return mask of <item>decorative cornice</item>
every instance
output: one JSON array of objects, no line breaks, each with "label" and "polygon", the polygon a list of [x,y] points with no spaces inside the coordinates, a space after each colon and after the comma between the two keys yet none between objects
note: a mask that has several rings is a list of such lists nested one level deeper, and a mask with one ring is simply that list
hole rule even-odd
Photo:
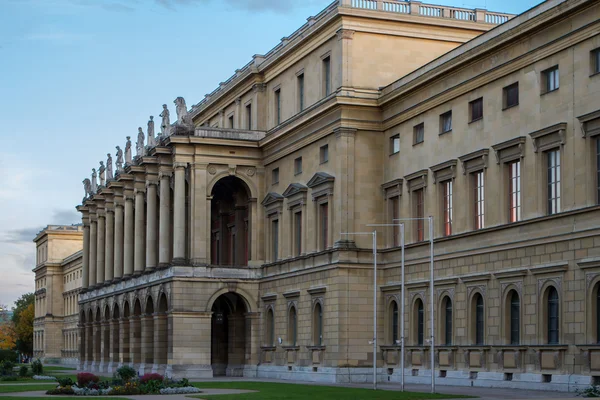
[{"label": "decorative cornice", "polygon": [[281,195],[275,192],[269,192],[265,197],[261,204],[266,207],[273,204],[278,203],[283,203],[284,197]]},{"label": "decorative cornice", "polygon": [[591,257],[593,258],[589,258],[578,260],[577,263],[580,269],[588,269],[600,267],[600,257]]},{"label": "decorative cornice", "polygon": [[463,175],[485,169],[488,167],[488,163],[489,149],[480,149],[480,150],[458,157],[462,164]]},{"label": "decorative cornice", "polygon": [[301,193],[306,193],[308,189],[307,186],[303,185],[299,183],[293,183],[288,186],[288,188],[282,193],[283,197],[288,198],[294,195]]},{"label": "decorative cornice", "polygon": [[438,182],[449,180],[454,180],[456,176],[456,171],[457,159],[452,159],[436,165],[430,167],[430,169],[433,173],[433,183],[435,184]]},{"label": "decorative cornice", "polygon": [[313,189],[318,186],[324,184],[329,184],[327,183],[333,184],[335,177],[324,172],[318,172],[307,182],[307,187]]},{"label": "decorative cornice", "polygon": [[[600,134],[600,110],[596,110],[596,111],[579,116],[577,118],[579,121],[581,126],[582,136],[583,138],[595,136]],[[591,123],[593,123],[592,126],[587,126]]]},{"label": "decorative cornice", "polygon": [[567,271],[568,267],[568,261],[559,261],[559,262],[543,264],[532,267],[529,270],[533,275],[537,275],[551,273],[563,273]]},{"label": "decorative cornice", "polygon": [[264,301],[262,302],[271,302],[276,300],[277,296],[277,294],[275,293],[268,293],[262,296],[261,295],[261,299]]},{"label": "decorative cornice", "polygon": [[521,136],[512,139],[492,146],[492,148],[495,154],[497,164],[508,162],[523,158],[525,153],[526,136]]},{"label": "decorative cornice", "polygon": [[404,178],[407,182],[409,192],[410,191],[417,190],[426,187],[427,185],[428,169],[423,169],[418,171],[411,174],[405,176]]},{"label": "decorative cornice", "polygon": [[307,290],[308,293],[312,295],[321,294],[326,292],[327,288],[327,286],[320,286],[316,287],[312,287],[308,289]]},{"label": "decorative cornice", "polygon": [[344,29],[342,28],[337,31],[336,34],[338,40],[346,39],[348,40],[352,40],[355,32],[354,30]]},{"label": "decorative cornice", "polygon": [[334,133],[336,138],[345,137],[349,137],[354,138],[356,134],[357,130],[357,129],[345,127],[339,127],[334,129],[333,133]]},{"label": "decorative cornice", "polygon": [[534,151],[536,154],[539,150],[543,151],[565,144],[565,140],[567,124],[565,121],[561,123],[555,124],[539,130],[530,133],[529,135],[533,140]]},{"label": "decorative cornice", "polygon": [[295,298],[300,296],[300,290],[292,290],[290,291],[284,292],[283,295],[286,298]]},{"label": "decorative cornice", "polygon": [[385,199],[393,197],[402,195],[403,183],[403,178],[398,178],[387,182],[381,185],[382,191],[383,189]]}]

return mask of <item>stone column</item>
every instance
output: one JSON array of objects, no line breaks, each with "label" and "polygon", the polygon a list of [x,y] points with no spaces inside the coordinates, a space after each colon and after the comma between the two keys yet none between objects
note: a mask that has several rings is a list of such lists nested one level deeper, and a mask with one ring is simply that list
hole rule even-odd
[{"label": "stone column", "polygon": [[152,315],[145,314],[140,317],[141,331],[141,346],[140,350],[141,356],[141,364],[139,370],[140,374],[148,373],[152,370],[154,362],[154,321]]},{"label": "stone column", "polygon": [[127,365],[131,362],[130,353],[130,340],[129,317],[119,319],[119,333],[118,337],[119,343],[119,366]]},{"label": "stone column", "polygon": [[[213,374],[211,366],[211,321],[212,313],[208,312],[171,312],[168,317],[169,321],[169,345],[173,347],[170,352],[169,363],[166,374],[178,379],[184,378],[212,378]],[[190,326],[194,326],[194,334],[190,336],[189,331]]]},{"label": "stone column", "polygon": [[153,342],[154,345],[153,350],[153,356],[154,364],[151,371],[154,373],[164,374],[166,369],[168,354],[168,331],[167,333],[168,325],[167,314],[159,313],[155,313],[153,316],[154,329],[153,330],[154,335]]},{"label": "stone column", "polygon": [[90,226],[88,218],[84,216],[83,237],[83,244],[82,267],[82,288],[86,290],[89,286],[89,267],[90,245]]},{"label": "stone column", "polygon": [[245,359],[247,365],[255,366],[259,364],[260,360],[260,313],[254,312],[254,313],[245,313],[246,322],[245,320],[246,340],[246,354]]},{"label": "stone column", "polygon": [[161,171],[159,175],[160,181],[160,204],[159,227],[159,266],[165,266],[171,263],[171,232],[170,209],[171,204],[170,193],[170,173]]},{"label": "stone column", "polygon": [[109,349],[107,345],[109,339],[108,335],[109,335],[108,329],[109,329],[108,321],[103,320],[99,325],[100,327],[100,362],[97,370],[100,372],[106,372],[108,364],[109,353]]},{"label": "stone column", "polygon": [[186,237],[186,229],[185,218],[186,212],[185,208],[186,204],[185,200],[186,196],[185,189],[185,173],[186,163],[174,163],[175,173],[174,202],[174,210],[173,249],[173,261],[181,263],[185,262],[186,254],[185,255],[186,245],[185,239]]},{"label": "stone column", "polygon": [[129,345],[130,355],[130,364],[136,371],[139,369],[141,361],[141,331],[140,316],[134,315],[129,317],[130,337]]},{"label": "stone column", "polygon": [[335,225],[334,233],[336,234],[334,247],[339,248],[352,248],[356,247],[354,240],[340,234],[340,232],[355,232],[354,223],[355,219],[354,200],[355,196],[354,183],[354,170],[355,138],[356,130],[348,128],[339,128],[334,131],[336,138],[336,151],[339,157],[336,157],[337,163],[337,170],[342,172],[339,178],[337,176],[334,183],[335,199],[334,209],[336,210]]},{"label": "stone column", "polygon": [[84,371],[87,369],[87,365],[86,342],[86,333],[85,324],[79,323],[78,327],[81,340],[79,344],[79,361],[78,368],[80,371]]},{"label": "stone column", "polygon": [[144,200],[144,190],[138,189],[135,190],[135,219],[134,254],[134,275],[139,275],[145,270],[145,232],[146,228],[145,223],[145,215],[144,211],[145,207]]},{"label": "stone column", "polygon": [[96,286],[96,278],[97,256],[97,222],[94,218],[90,223],[90,239],[89,262],[89,288],[92,288]]},{"label": "stone column", "polygon": [[118,368],[117,365],[119,361],[119,336],[118,334],[119,322],[113,319],[109,320],[109,361],[107,367],[107,372],[112,373]]},{"label": "stone column", "polygon": [[[246,232],[246,229],[250,227],[249,225],[251,216],[251,202],[246,205],[235,205],[235,229],[236,233],[235,240],[235,265],[238,266],[247,265],[247,261],[249,261],[249,256],[246,260],[246,255],[250,255],[249,241],[248,244],[245,239],[246,235],[250,236],[250,232]],[[245,215],[247,212],[247,221]]]},{"label": "stone column", "polygon": [[97,246],[96,253],[97,251],[96,274],[96,281],[97,285],[101,285],[104,283],[105,255],[105,219],[104,210],[103,212],[98,214],[97,231]]},{"label": "stone column", "polygon": [[110,209],[106,209],[106,214],[105,239],[105,259],[104,278],[104,282],[107,284],[113,280],[114,276],[114,210]]},{"label": "stone column", "polygon": [[147,195],[146,229],[146,269],[153,269],[157,267],[157,249],[158,245],[157,234],[157,181],[146,181]]},{"label": "stone column", "polygon": [[86,352],[86,357],[87,371],[92,371],[94,364],[94,341],[93,322],[88,322],[85,324],[85,328],[86,334],[85,332]]},{"label": "stone column", "polygon": [[94,322],[92,327],[93,331],[93,356],[92,371],[99,372],[101,363],[101,326],[100,322]]},{"label": "stone column", "polygon": [[192,224],[191,229],[192,236],[190,241],[192,244],[190,257],[194,264],[211,264],[210,253],[211,236],[210,221],[210,210],[207,214],[207,170],[208,164],[204,163],[194,163],[192,171],[193,175],[193,192],[190,196],[192,201],[191,216],[190,223]]},{"label": "stone column", "polygon": [[114,279],[119,279],[123,277],[123,259],[124,237],[123,230],[124,226],[124,222],[123,205],[115,202],[114,223],[114,259],[113,263],[114,269]]},{"label": "stone column", "polygon": [[134,270],[134,219],[133,198],[130,193],[124,195],[125,200],[124,211],[124,276],[126,277],[132,275]]}]

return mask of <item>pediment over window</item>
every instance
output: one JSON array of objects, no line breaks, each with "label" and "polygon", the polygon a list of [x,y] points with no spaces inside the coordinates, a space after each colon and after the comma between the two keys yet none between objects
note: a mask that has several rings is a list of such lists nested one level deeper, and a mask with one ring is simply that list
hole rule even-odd
[{"label": "pediment over window", "polygon": [[456,172],[457,160],[453,159],[430,167],[430,168],[433,173],[433,183],[442,182],[450,180],[454,180],[456,176]]},{"label": "pediment over window", "polygon": [[281,195],[277,193],[273,192],[269,192],[265,197],[261,204],[266,207],[276,203],[282,203],[284,199],[285,198]]},{"label": "pediment over window", "polygon": [[543,151],[558,147],[565,144],[567,123],[563,122],[539,130],[531,133],[529,135],[533,140],[534,152]]},{"label": "pediment over window", "polygon": [[595,136],[600,135],[600,110],[599,110],[583,115],[577,117],[581,125],[582,135],[584,137],[591,137]]},{"label": "pediment over window", "polygon": [[459,158],[462,164],[463,175],[470,173],[487,169],[488,163],[489,149],[483,149],[476,151],[460,157]]},{"label": "pediment over window", "polygon": [[307,184],[308,187],[312,189],[312,196],[313,200],[320,197],[328,195],[329,196],[333,195],[335,177],[324,172],[317,172],[309,181]]},{"label": "pediment over window", "polygon": [[403,178],[406,180],[409,192],[423,188],[427,186],[428,170],[424,169],[408,175]]},{"label": "pediment over window", "polygon": [[398,196],[402,195],[403,181],[402,177],[388,182],[381,185],[384,192],[384,198],[387,199]]},{"label": "pediment over window", "polygon": [[306,193],[308,189],[308,187],[299,183],[291,183],[283,193],[283,197],[288,198],[297,194],[302,193]]},{"label": "pediment over window", "polygon": [[521,136],[492,146],[495,154],[497,164],[511,162],[523,158],[525,153],[526,136]]}]

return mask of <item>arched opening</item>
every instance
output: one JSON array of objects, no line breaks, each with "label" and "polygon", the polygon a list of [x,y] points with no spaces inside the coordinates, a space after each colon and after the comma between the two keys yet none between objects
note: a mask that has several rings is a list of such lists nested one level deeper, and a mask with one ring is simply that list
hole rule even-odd
[{"label": "arched opening", "polygon": [[135,369],[141,362],[141,304],[139,300],[140,299],[136,299],[134,305],[132,318],[130,318],[130,344],[131,360],[133,363]]},{"label": "arched opening", "polygon": [[167,320],[168,305],[167,296],[163,292],[159,297],[157,313],[155,317],[156,319],[155,328],[157,332],[157,335],[155,335],[157,339],[154,345],[154,363],[159,366],[159,370],[162,372],[163,368],[165,368],[168,361],[168,318]]},{"label": "arched opening", "polygon": [[424,343],[424,310],[423,301],[419,298],[417,298],[414,304],[413,311],[413,337],[414,337],[413,341],[415,345],[422,346]]},{"label": "arched opening", "polygon": [[94,324],[94,320],[93,313],[90,308],[88,311],[87,323],[85,328],[86,332],[86,359],[88,363],[93,362],[94,358]]},{"label": "arched opening", "polygon": [[265,346],[271,347],[275,345],[275,329],[274,316],[273,309],[270,307],[267,311],[266,319],[265,334]]},{"label": "arched opening", "polygon": [[119,341],[119,329],[120,309],[118,304],[115,304],[113,308],[111,326],[111,339],[112,347],[112,363],[119,363],[119,354],[120,350]]},{"label": "arched opening", "polygon": [[392,300],[389,309],[389,317],[390,325],[388,339],[389,344],[394,345],[398,344],[399,338],[399,311],[397,302],[394,300]]},{"label": "arched opening", "polygon": [[229,176],[219,180],[212,189],[211,214],[211,264],[218,265],[247,266],[249,257],[249,207],[250,191],[245,183],[240,178]]},{"label": "arched opening", "polygon": [[452,302],[449,296],[444,296],[441,303],[440,312],[440,326],[441,332],[440,339],[440,343],[447,346],[452,345],[453,323],[453,315]]},{"label": "arched opening", "polygon": [[126,300],[123,307],[123,317],[121,322],[119,328],[122,333],[122,345],[120,351],[120,360],[123,364],[127,364],[131,362],[131,358],[130,353],[131,350],[130,345],[130,308],[129,304]]},{"label": "arched opening", "polygon": [[293,304],[289,309],[288,318],[288,335],[287,333],[288,344],[291,346],[296,346],[297,342],[297,315],[296,308]]},{"label": "arched opening", "polygon": [[520,304],[520,297],[516,290],[510,289],[506,295],[504,302],[504,336],[507,343],[513,345],[520,345],[520,313],[521,309]]},{"label": "arched opening", "polygon": [[151,369],[151,366],[154,362],[154,321],[153,317],[154,311],[154,303],[152,297],[149,296],[146,302],[144,314],[141,320],[141,327],[142,339],[141,343],[142,359],[142,363],[144,363],[147,368]]},{"label": "arched opening", "polygon": [[212,306],[211,335],[211,363],[214,376],[243,376],[243,370],[245,362],[246,348],[246,325],[245,314],[248,310],[244,299],[236,293],[230,292],[221,295],[215,301]]},{"label": "arched opening", "polygon": [[80,314],[79,326],[80,328],[80,349],[79,347],[80,361],[81,363],[86,362],[88,361],[87,357],[86,346],[86,331],[85,333],[86,325],[86,316],[84,311],[81,311]]},{"label": "arched opening", "polygon": [[550,286],[547,291],[547,338],[548,344],[558,344],[560,340],[559,339],[559,299],[557,290],[552,286]]},{"label": "arched opening", "polygon": [[484,303],[482,295],[479,293],[475,293],[472,299],[471,304],[471,326],[472,338],[475,345],[484,345],[484,332],[485,328],[484,323]]},{"label": "arched opening", "polygon": [[101,345],[102,345],[101,341],[102,317],[100,308],[98,307],[96,310],[96,315],[94,323],[94,331],[93,338],[94,347],[93,351],[94,361],[96,362],[96,366],[98,366],[101,360]]},{"label": "arched opening", "polygon": [[102,322],[101,328],[102,344],[102,362],[107,363],[110,359],[110,326],[109,322],[111,318],[110,306],[106,305],[104,312],[104,318]]},{"label": "arched opening", "polygon": [[313,333],[312,337],[314,346],[323,346],[323,311],[321,303],[317,302],[314,307],[313,312]]}]

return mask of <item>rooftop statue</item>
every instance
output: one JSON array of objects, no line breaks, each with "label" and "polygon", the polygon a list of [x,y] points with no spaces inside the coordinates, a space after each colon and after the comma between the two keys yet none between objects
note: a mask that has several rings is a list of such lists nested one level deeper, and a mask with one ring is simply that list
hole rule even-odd
[{"label": "rooftop statue", "polygon": [[96,169],[94,168],[92,169],[91,184],[91,194],[95,194],[96,193],[98,188],[97,183],[97,176]]},{"label": "rooftop statue", "polygon": [[100,186],[105,186],[105,169],[104,162],[102,161],[98,162],[100,163],[99,172]]},{"label": "rooftop statue", "polygon": [[189,115],[188,112],[185,100],[183,97],[177,97],[174,102],[176,105],[176,111],[178,119],[177,122],[178,125],[187,125],[191,124],[191,120]]},{"label": "rooftop statue", "polygon": [[158,116],[162,117],[161,129],[162,133],[161,135],[162,137],[166,137],[170,136],[171,132],[170,117],[170,113],[168,109],[166,104],[163,104],[163,110],[161,114]]},{"label": "rooftop statue", "polygon": [[132,146],[130,138],[132,137],[128,136],[126,138],[127,140],[125,148],[125,165],[128,165],[132,163],[132,153],[131,146]]},{"label": "rooftop statue", "polygon": [[155,147],[156,145],[153,116],[148,117],[150,118],[148,122],[148,130],[147,128],[148,135],[148,139],[147,146],[150,147]]},{"label": "rooftop statue", "polygon": [[112,180],[114,179],[113,172],[113,165],[112,158],[110,153],[107,154],[106,169],[106,175],[107,181]]},{"label": "rooftop statue", "polygon": [[91,183],[90,179],[86,178],[82,181],[84,185],[85,196],[82,200],[82,204],[88,198],[92,195],[91,187]]},{"label": "rooftop statue", "polygon": [[145,135],[141,127],[138,128],[138,133],[136,145],[136,156],[139,157],[143,157],[145,152],[144,144],[145,136]]},{"label": "rooftop statue", "polygon": [[117,147],[116,145],[116,172],[118,173],[122,171],[123,165],[123,152],[118,145]]}]

